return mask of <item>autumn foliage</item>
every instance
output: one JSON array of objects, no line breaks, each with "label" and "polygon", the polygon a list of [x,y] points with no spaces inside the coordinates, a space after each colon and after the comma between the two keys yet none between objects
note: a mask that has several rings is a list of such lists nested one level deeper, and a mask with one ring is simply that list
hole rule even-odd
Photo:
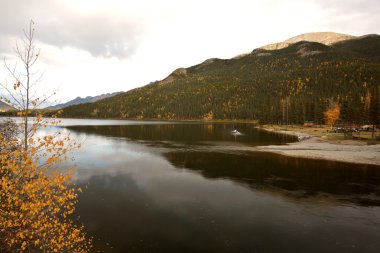
[{"label": "autumn foliage", "polygon": [[339,104],[335,104],[335,103],[331,105],[330,105],[328,109],[324,112],[325,124],[330,126],[332,128],[336,123],[340,116],[340,108]]},{"label": "autumn foliage", "polygon": [[[76,224],[72,218],[77,200],[77,196],[81,189],[73,186],[73,169],[64,167],[70,151],[79,147],[79,144],[58,132],[51,134],[44,134],[39,130],[58,124],[57,115],[50,119],[45,119],[40,115],[31,118],[30,110],[37,105],[40,99],[30,97],[31,80],[30,69],[38,55],[34,53],[32,22],[31,27],[25,41],[25,54],[20,54],[20,58],[26,69],[26,75],[20,75],[14,72],[10,73],[15,79],[13,87],[9,90],[5,85],[1,86],[9,92],[14,106],[19,109],[19,122],[7,122],[2,124],[0,128],[0,246],[0,252],[88,252],[91,247],[91,242],[84,233],[84,227]],[[23,81],[20,77],[27,77]]]},{"label": "autumn foliage", "polygon": [[[67,151],[78,146],[75,142],[71,142],[68,136],[63,137],[59,134],[42,136],[31,135],[28,140],[28,150],[23,149],[22,140],[17,137],[17,132],[12,136],[4,137],[0,132],[0,162],[1,166],[0,193],[1,202],[0,219],[2,248],[0,251],[15,251],[20,252],[38,249],[42,251],[53,252],[87,252],[91,244],[85,237],[82,226],[77,226],[70,218],[77,201],[77,195],[82,189],[69,186],[72,182],[72,169],[62,170],[59,164],[67,159]],[[36,117],[34,126],[42,125],[42,117]]]}]

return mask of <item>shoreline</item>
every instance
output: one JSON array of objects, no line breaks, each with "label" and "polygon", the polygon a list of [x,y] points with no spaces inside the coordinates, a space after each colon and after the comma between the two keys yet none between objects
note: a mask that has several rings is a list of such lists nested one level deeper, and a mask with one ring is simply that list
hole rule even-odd
[{"label": "shoreline", "polygon": [[[282,145],[258,146],[247,151],[268,152],[286,156],[310,159],[316,159],[361,164],[367,164],[380,166],[380,144],[371,145],[367,145],[365,141],[361,140],[348,140],[327,138],[326,133],[321,134],[321,129],[319,133],[312,132],[309,128],[301,128],[297,127],[289,129],[284,129],[280,126],[273,125],[269,126],[262,125],[255,127],[259,130],[269,132],[292,136],[296,136],[299,141]],[[223,120],[206,121],[198,120],[158,120],[164,122],[178,123],[182,122],[193,123],[230,123],[239,124],[239,123],[256,125],[255,121]],[[151,121],[149,120],[143,120],[129,119],[127,120],[146,121]],[[118,119],[122,121],[127,119]],[[66,119],[73,119],[71,118],[63,118]]]},{"label": "shoreline", "polygon": [[293,131],[288,131],[264,128],[258,128],[264,131],[272,132],[294,136],[297,136],[299,140],[298,142],[289,143],[285,145],[277,145],[261,146],[257,147],[256,151],[274,153],[287,156],[312,159],[316,159],[361,164],[367,164],[380,166],[380,144],[372,145],[367,145],[365,142],[356,140],[332,140],[325,138],[314,136],[306,133]]}]

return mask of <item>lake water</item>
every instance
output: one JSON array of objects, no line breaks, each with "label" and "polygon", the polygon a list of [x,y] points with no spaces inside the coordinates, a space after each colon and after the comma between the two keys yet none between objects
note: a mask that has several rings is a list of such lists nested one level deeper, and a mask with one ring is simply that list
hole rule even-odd
[{"label": "lake water", "polygon": [[[362,165],[285,157],[273,154],[245,151],[246,147],[261,145],[284,144],[295,140],[289,137],[262,132],[247,124],[213,124],[99,120],[64,120],[61,129],[82,142],[83,147],[75,153],[78,182],[86,190],[80,196],[76,213],[88,231],[95,239],[95,248],[105,252],[380,252],[380,166]],[[231,135],[231,129],[237,129],[242,135]]]}]

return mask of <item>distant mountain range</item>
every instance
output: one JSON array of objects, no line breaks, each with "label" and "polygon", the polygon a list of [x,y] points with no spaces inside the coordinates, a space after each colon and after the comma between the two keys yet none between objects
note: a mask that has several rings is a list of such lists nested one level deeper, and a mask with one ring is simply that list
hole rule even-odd
[{"label": "distant mountain range", "polygon": [[14,107],[13,107],[8,104],[4,102],[0,101],[0,112],[8,111],[10,110],[14,110]]},{"label": "distant mountain range", "polygon": [[107,98],[112,97],[122,92],[115,92],[113,93],[109,93],[96,96],[88,96],[84,98],[78,97],[65,103],[63,103],[52,106],[47,107],[46,109],[61,109],[69,106],[81,104],[86,103],[92,103],[97,101],[103,99]]},{"label": "distant mountain range", "polygon": [[380,88],[380,35],[369,35],[358,37],[334,33],[310,33],[297,36],[283,42],[256,49],[250,53],[231,59],[209,59],[200,64],[187,68],[179,68],[163,80],[92,103],[70,106],[65,109],[64,116],[70,117],[117,118],[150,119],[225,119],[232,120],[237,119],[258,120],[263,123],[278,123],[282,122],[299,123],[310,120],[321,124],[324,117],[323,113],[330,104],[337,103],[341,106],[341,120],[349,122],[367,122],[372,111],[377,112],[373,105],[375,90]]}]

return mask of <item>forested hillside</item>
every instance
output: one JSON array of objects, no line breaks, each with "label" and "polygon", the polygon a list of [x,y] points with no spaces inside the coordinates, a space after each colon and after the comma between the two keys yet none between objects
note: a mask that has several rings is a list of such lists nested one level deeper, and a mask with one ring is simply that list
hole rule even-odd
[{"label": "forested hillside", "polygon": [[339,104],[341,109],[341,122],[349,122],[364,123],[369,121],[370,112],[374,108],[374,93],[378,97],[380,82],[380,35],[371,35],[341,42],[328,46],[314,42],[301,41],[279,50],[256,49],[250,54],[228,60],[210,59],[198,65],[185,69],[178,69],[165,79],[94,103],[77,105],[65,108],[63,116],[72,117],[155,119],[235,119],[258,120],[262,123],[302,123],[306,121],[323,122],[323,113],[330,104]]}]

